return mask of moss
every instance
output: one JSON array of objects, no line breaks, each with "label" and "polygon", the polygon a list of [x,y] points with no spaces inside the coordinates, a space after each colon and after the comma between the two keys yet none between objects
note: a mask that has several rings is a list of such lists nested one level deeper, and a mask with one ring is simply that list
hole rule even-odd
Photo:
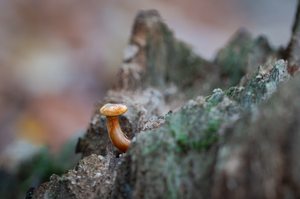
[{"label": "moss", "polygon": [[230,87],[229,89],[225,90],[225,95],[230,98],[233,99],[231,98],[235,99],[238,94],[239,96],[239,92],[244,88],[242,87]]},{"label": "moss", "polygon": [[221,122],[220,120],[211,120],[208,124],[207,128],[198,134],[203,134],[203,135],[200,139],[196,140],[192,138],[189,139],[187,135],[188,134],[180,134],[177,137],[176,141],[181,150],[179,151],[195,150],[199,152],[203,151],[201,150],[206,150],[210,148],[214,143],[218,141],[219,136],[218,136],[217,132],[220,126]]},{"label": "moss", "polygon": [[217,133],[219,129],[222,122],[220,119],[213,119],[208,122],[208,126],[207,127],[204,131],[204,138],[198,142],[194,143],[193,146],[194,144],[193,148],[197,149],[198,151],[205,150],[206,150],[212,145],[216,142],[218,141],[219,136]]},{"label": "moss", "polygon": [[260,74],[260,70],[255,74],[253,78],[251,78],[245,86],[243,90],[236,96],[235,95],[235,99],[243,108],[247,109],[251,109],[250,108],[271,96],[278,86],[280,82],[285,81],[289,78],[289,75],[287,71],[287,63],[283,60],[279,60],[272,64],[273,67],[269,70],[267,74]]},{"label": "moss", "polygon": [[[215,156],[211,155],[216,152],[215,144],[225,137],[219,133],[224,125],[229,124],[237,119],[245,108],[241,103],[253,98],[248,96],[249,92],[255,95],[264,99],[268,92],[262,85],[270,82],[276,86],[278,82],[282,81],[281,74],[275,71],[270,71],[276,75],[263,76],[260,80],[253,77],[244,87],[234,87],[223,92],[221,89],[215,89],[213,93],[204,100],[192,100],[176,112],[170,113],[165,117],[165,123],[158,128],[147,132],[142,132],[137,138],[137,143],[131,148],[130,153],[132,160],[131,164],[132,172],[135,178],[134,183],[131,188],[137,193],[147,194],[144,198],[155,198],[155,196],[160,196],[173,199],[180,198],[210,198],[206,191],[211,188],[211,171],[214,166]],[[246,103],[252,104],[254,100],[250,100]]]},{"label": "moss", "polygon": [[177,190],[179,189],[179,185],[178,181],[181,171],[179,170],[178,169],[176,164],[173,163],[178,161],[174,153],[170,153],[166,160],[167,163],[165,169],[166,170],[165,172],[170,174],[165,176],[165,181],[167,189],[167,198],[170,199],[175,199],[179,198],[179,196]]},{"label": "moss", "polygon": [[[196,108],[192,108],[184,109],[180,112],[174,114],[167,119],[167,124],[166,128],[168,129],[172,136],[176,145],[176,152],[186,152],[190,150],[195,150],[200,152],[207,149],[214,143],[218,140],[217,132],[221,123],[221,119],[211,118],[207,124],[202,124],[201,126],[197,126],[201,118],[211,117],[209,111],[213,106],[215,106],[222,101],[220,95],[211,95],[211,100],[208,100],[210,103],[206,106],[204,110],[200,111]],[[197,115],[190,113],[196,111]]]},{"label": "moss", "polygon": [[18,185],[18,192],[23,195],[28,189],[36,184],[41,183],[47,181],[52,174],[61,175],[69,169],[75,166],[81,156],[74,154],[74,149],[77,141],[76,139],[72,139],[67,142],[57,154],[51,154],[48,148],[44,147],[34,156],[32,158],[25,161],[21,163],[19,167],[17,176],[19,180]]},{"label": "moss", "polygon": [[221,122],[221,120],[219,119],[213,119],[215,120],[211,120],[208,122],[208,126],[207,129],[206,128],[205,133],[209,134],[217,132],[220,126]]},{"label": "moss", "polygon": [[229,81],[229,87],[238,84],[241,79],[247,72],[252,73],[250,69],[259,65],[264,64],[270,54],[271,55],[273,51],[265,37],[261,36],[254,38],[248,32],[244,30],[239,30],[229,42],[226,47],[225,47],[219,51],[215,60],[216,64],[221,67],[221,75]]},{"label": "moss", "polygon": [[214,107],[218,105],[223,99],[224,95],[224,91],[223,93],[222,89],[214,89],[213,92],[213,94],[207,97],[205,101],[206,101],[206,109],[204,110],[209,111],[210,111],[212,107]]},{"label": "moss", "polygon": [[157,142],[150,144],[152,145],[147,145],[143,148],[142,153],[142,155],[146,155],[145,156],[150,154],[158,150],[161,144],[162,143],[158,140]]},{"label": "moss", "polygon": [[226,47],[219,51],[219,52],[216,59],[216,63],[221,66],[221,69],[222,75],[228,77],[230,81],[230,85],[234,85],[238,83],[240,79],[245,73],[249,54],[252,52],[253,44],[254,46],[251,36],[248,32],[244,31],[240,31],[236,33],[236,34],[229,43]]},{"label": "moss", "polygon": [[189,139],[187,134],[182,133],[182,134],[177,135],[177,137],[175,137],[175,140],[177,144],[178,145],[180,150],[179,151],[181,152],[187,150],[188,142],[189,144]]}]

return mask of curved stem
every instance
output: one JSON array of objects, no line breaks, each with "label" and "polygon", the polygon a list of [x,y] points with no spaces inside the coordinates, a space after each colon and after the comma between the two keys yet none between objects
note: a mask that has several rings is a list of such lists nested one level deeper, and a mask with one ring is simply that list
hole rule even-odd
[{"label": "curved stem", "polygon": [[131,142],[124,134],[121,129],[119,123],[118,116],[108,116],[107,119],[107,127],[110,139],[114,145],[115,146],[121,151],[124,152],[126,152]]}]

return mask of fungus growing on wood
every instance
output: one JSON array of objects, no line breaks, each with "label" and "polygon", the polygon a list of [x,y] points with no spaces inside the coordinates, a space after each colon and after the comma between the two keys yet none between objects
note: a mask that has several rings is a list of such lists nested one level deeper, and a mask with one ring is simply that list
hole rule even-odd
[{"label": "fungus growing on wood", "polygon": [[121,129],[119,123],[118,116],[121,115],[127,111],[127,106],[126,106],[122,104],[113,104],[109,103],[104,105],[104,106],[100,108],[100,112],[101,114],[106,116],[106,123],[110,139],[115,147],[117,147],[120,151],[125,152],[126,152],[131,142],[125,135]]}]

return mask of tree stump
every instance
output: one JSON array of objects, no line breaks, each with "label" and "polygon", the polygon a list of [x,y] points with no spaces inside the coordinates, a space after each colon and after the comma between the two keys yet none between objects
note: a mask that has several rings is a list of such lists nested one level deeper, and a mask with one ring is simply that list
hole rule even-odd
[{"label": "tree stump", "polygon": [[[195,54],[187,44],[175,38],[173,33],[163,21],[157,11],[151,10],[138,13],[134,23],[131,36],[118,75],[118,80],[104,99],[100,100],[85,135],[78,141],[76,152],[82,154],[82,158],[77,167],[61,176],[52,175],[49,181],[36,188],[33,194],[33,198],[118,198],[122,199],[189,198],[300,198],[300,192],[300,161],[298,157],[300,142],[300,78],[296,76],[295,70],[289,68],[300,65],[295,57],[299,49],[297,42],[300,38],[298,21],[300,9],[299,7],[293,36],[285,54],[289,62],[285,61],[279,50],[272,49],[264,37],[253,38],[247,31],[242,30],[235,34],[227,45],[221,49],[213,61],[206,60]],[[128,107],[128,113],[120,117],[121,127],[133,141],[126,154],[121,154],[110,142],[105,123],[105,117],[99,114],[99,108],[106,103],[125,103]]]}]

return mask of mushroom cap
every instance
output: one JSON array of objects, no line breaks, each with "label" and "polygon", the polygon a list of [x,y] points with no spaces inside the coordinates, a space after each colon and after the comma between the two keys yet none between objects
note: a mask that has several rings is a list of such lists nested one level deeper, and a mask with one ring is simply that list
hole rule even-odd
[{"label": "mushroom cap", "polygon": [[100,108],[100,112],[102,115],[109,116],[116,116],[121,115],[127,111],[127,106],[122,104],[114,104],[108,103],[106,104]]}]

